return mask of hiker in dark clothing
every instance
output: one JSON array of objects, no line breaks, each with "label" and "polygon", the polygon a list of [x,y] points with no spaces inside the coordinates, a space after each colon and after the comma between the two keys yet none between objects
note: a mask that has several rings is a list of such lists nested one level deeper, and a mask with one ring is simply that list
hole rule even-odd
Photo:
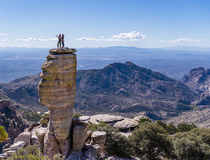
[{"label": "hiker in dark clothing", "polygon": [[56,35],[58,39],[57,46],[57,48],[61,48],[61,44],[62,40],[61,34],[59,34],[59,36]]},{"label": "hiker in dark clothing", "polygon": [[64,34],[62,34],[61,39],[62,44],[62,48],[64,48]]}]

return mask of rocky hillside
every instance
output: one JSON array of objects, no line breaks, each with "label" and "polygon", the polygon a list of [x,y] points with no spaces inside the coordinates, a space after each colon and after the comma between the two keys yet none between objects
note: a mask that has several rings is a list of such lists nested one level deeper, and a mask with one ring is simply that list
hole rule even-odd
[{"label": "rocky hillside", "polygon": [[199,68],[192,69],[189,73],[190,74],[185,75],[181,81],[186,85],[193,90],[194,90],[200,93],[200,97],[194,103],[194,104],[199,105],[209,105],[210,103],[210,69],[205,70],[203,67],[199,67]]},{"label": "rocky hillside", "polygon": [[172,123],[176,125],[180,123],[193,123],[197,126],[203,128],[210,128],[210,109],[209,107],[203,108],[205,107],[199,107],[197,108],[192,111],[184,112],[182,113],[178,116],[173,117],[165,122],[170,123]]},{"label": "rocky hillside", "polygon": [[37,110],[42,111],[46,111],[46,108],[43,108],[39,102],[38,99],[39,99],[38,90],[38,84],[40,79],[38,73],[37,75],[33,75],[20,78],[5,84],[0,84],[0,87],[3,91],[8,97],[25,106],[26,106],[31,109],[37,111]]},{"label": "rocky hillside", "polygon": [[130,62],[125,63],[114,63],[107,66],[102,69],[98,70],[86,70],[78,72],[77,81],[77,93],[76,108],[90,110],[105,112],[110,112],[133,113],[145,111],[156,113],[162,116],[170,116],[175,115],[180,112],[184,110],[189,110],[190,108],[189,104],[196,99],[197,94],[181,83],[175,80],[169,78],[159,73],[150,70],[145,68],[140,67]]},{"label": "rocky hillside", "polygon": [[[16,111],[18,107],[18,106],[13,104],[10,100],[6,99],[0,99],[0,126],[4,126],[6,130],[8,133],[10,140],[13,141],[27,126],[27,125],[23,120],[23,119],[19,117],[17,112]],[[1,148],[3,144],[1,144],[0,146],[0,150],[1,152]]]},{"label": "rocky hillside", "polygon": [[[95,70],[80,70],[77,74],[77,94],[75,108],[81,111],[100,112],[116,112],[129,115],[132,115],[139,112],[145,112],[153,119],[158,119],[165,118],[176,115],[183,111],[191,109],[190,104],[197,98],[198,94],[183,84],[173,79],[167,77],[157,72],[153,72],[152,70],[140,67],[130,62],[124,63],[113,63],[101,69]],[[10,98],[14,99],[18,102],[36,110],[45,110],[46,108],[41,107],[38,101],[38,95],[37,88],[39,80],[39,75],[34,75],[21,78],[13,81],[7,84],[0,85],[3,90]]]},{"label": "rocky hillside", "polygon": [[199,68],[192,69],[189,73],[190,74],[185,75],[181,81],[185,84],[192,89],[197,90],[204,92],[210,92],[210,69],[205,70],[203,67],[199,67]]}]

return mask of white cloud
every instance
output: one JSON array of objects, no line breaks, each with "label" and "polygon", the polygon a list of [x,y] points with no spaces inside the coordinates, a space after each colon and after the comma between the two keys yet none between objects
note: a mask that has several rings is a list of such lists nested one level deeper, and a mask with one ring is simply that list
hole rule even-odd
[{"label": "white cloud", "polygon": [[145,38],[147,36],[135,31],[132,32],[128,33],[122,33],[114,35],[113,36],[109,38],[104,38],[106,37],[102,36],[98,38],[85,37],[77,38],[77,40],[90,41],[137,41]]},{"label": "white cloud", "polygon": [[14,41],[21,41],[25,42],[36,41],[43,41],[41,42],[54,41],[58,39],[56,38],[44,38],[46,39],[41,38],[37,38],[29,37],[31,38],[21,39],[17,39]]},{"label": "white cloud", "polygon": [[4,39],[0,40],[2,42],[9,42],[11,40],[7,39]]},{"label": "white cloud", "polygon": [[0,36],[7,36],[9,34],[4,33],[0,33]]},{"label": "white cloud", "polygon": [[196,42],[207,41],[207,39],[199,39],[185,38],[178,38],[180,39],[170,40],[166,41],[168,40],[161,40],[161,42],[167,42],[171,43],[182,42]]}]

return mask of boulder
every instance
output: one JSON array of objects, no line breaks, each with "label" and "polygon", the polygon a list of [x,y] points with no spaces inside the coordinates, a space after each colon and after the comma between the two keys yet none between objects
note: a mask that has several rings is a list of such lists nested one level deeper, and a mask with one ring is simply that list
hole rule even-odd
[{"label": "boulder", "polygon": [[31,131],[30,133],[27,129],[19,135],[14,141],[14,143],[17,143],[19,141],[23,141],[27,144],[25,145],[30,145],[31,143]]},{"label": "boulder", "polygon": [[122,121],[124,118],[125,117],[114,115],[103,114],[99,114],[97,115],[91,116],[90,121],[90,123],[94,124],[98,124],[100,122],[108,123],[112,124],[118,121]]},{"label": "boulder", "polygon": [[43,142],[46,131],[47,133],[47,128],[43,127],[41,127],[36,130],[36,135],[38,138],[39,142]]},{"label": "boulder", "polygon": [[140,115],[133,118],[133,120],[137,121],[138,123],[140,119],[149,118],[143,115]]},{"label": "boulder", "polygon": [[[21,148],[26,146],[26,142],[22,141],[19,141],[15,143],[11,146],[10,145],[10,150],[14,150],[15,151]],[[7,151],[7,153],[8,153],[8,152]]]},{"label": "boulder", "polygon": [[90,116],[80,116],[76,121],[80,123],[85,123],[89,124],[90,120]]},{"label": "boulder", "polygon": [[38,139],[39,144],[41,152],[43,152],[44,146],[44,138],[46,131],[47,133],[47,128],[41,127],[37,129],[36,132],[35,132]]},{"label": "boulder", "polygon": [[15,150],[11,150],[9,151],[5,153],[7,153],[7,157],[11,156],[15,153],[17,152]]},{"label": "boulder", "polygon": [[129,118],[125,118],[124,120],[116,122],[113,126],[115,128],[117,128],[121,130],[125,130],[137,127],[138,126],[138,122],[134,120]]},{"label": "boulder", "polygon": [[39,146],[38,138],[36,134],[36,130],[40,127],[35,127],[31,132],[31,144],[34,145],[35,145]]},{"label": "boulder", "polygon": [[7,158],[8,157],[8,153],[2,153],[4,154],[0,154],[0,159],[2,160]]},{"label": "boulder", "polygon": [[106,139],[106,132],[102,131],[94,131],[91,136],[91,145],[93,145],[98,144],[98,145],[103,147],[105,143]]}]

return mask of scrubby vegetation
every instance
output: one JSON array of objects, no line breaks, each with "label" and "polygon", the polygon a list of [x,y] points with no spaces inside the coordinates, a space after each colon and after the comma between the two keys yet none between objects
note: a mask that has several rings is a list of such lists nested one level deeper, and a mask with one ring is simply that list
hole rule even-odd
[{"label": "scrubby vegetation", "polygon": [[4,142],[8,137],[8,133],[6,132],[4,127],[2,126],[0,126],[0,143]]},{"label": "scrubby vegetation", "polygon": [[32,122],[36,122],[40,120],[41,118],[41,114],[35,113],[37,112],[28,111],[24,111],[22,115],[24,116],[22,117],[28,121]]},{"label": "scrubby vegetation", "polygon": [[[10,157],[6,159],[9,160],[50,160],[52,159],[50,159],[46,156],[45,156],[40,152],[39,148],[35,145],[31,146],[28,146],[24,148],[20,149]],[[58,154],[54,155],[54,156],[52,160],[60,160],[64,160],[64,156],[63,158],[61,154]]]},{"label": "scrubby vegetation", "polygon": [[[109,155],[115,155],[119,157],[125,158],[138,157],[144,160],[205,160],[209,159],[210,155],[210,129],[202,129],[198,128],[193,124],[182,124],[175,126],[172,124],[167,124],[161,121],[153,122],[148,119],[144,119],[140,121],[138,126],[128,138],[120,134],[118,130],[107,124],[102,122],[98,124],[90,124],[87,128],[91,131],[105,131],[107,134],[105,145],[105,149]],[[24,148],[19,150],[11,157],[7,160],[48,160],[48,157],[42,155],[39,150],[36,146],[28,146]],[[64,160],[59,154],[54,156],[53,160]]]},{"label": "scrubby vegetation", "polygon": [[48,157],[45,156],[41,154],[37,146],[33,145],[35,146],[28,146],[24,148],[20,149],[10,157],[6,159],[9,160],[49,160]]},{"label": "scrubby vegetation", "polygon": [[138,129],[135,130],[130,138],[133,147],[137,156],[141,157],[144,159],[151,159],[155,160],[156,159],[161,159],[158,157],[173,157],[173,145],[169,137],[167,137],[167,131],[161,126],[156,123],[148,122],[148,121],[141,124]]},{"label": "scrubby vegetation", "polygon": [[124,158],[128,158],[132,156],[138,157],[142,159],[153,160],[160,160],[164,159],[171,160],[205,160],[209,159],[210,155],[210,129],[202,129],[198,128],[193,124],[187,124],[183,123],[176,126],[172,124],[167,124],[161,121],[153,122],[146,118],[139,120],[139,125],[134,131],[131,136],[127,137],[123,136],[115,129],[111,126],[104,123],[99,123],[98,125],[92,124],[88,126],[89,130],[94,131],[98,130],[107,132],[107,137],[105,145],[105,149],[109,155],[115,155]]}]

